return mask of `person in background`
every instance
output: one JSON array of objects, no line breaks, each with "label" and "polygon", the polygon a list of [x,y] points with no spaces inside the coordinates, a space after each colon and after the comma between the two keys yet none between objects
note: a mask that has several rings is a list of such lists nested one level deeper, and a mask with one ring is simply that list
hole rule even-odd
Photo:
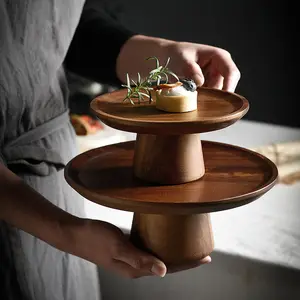
[{"label": "person in background", "polygon": [[[154,275],[163,277],[167,272],[165,264],[157,258],[134,247],[117,227],[102,221],[88,219],[84,213],[84,199],[71,189],[64,180],[63,169],[67,162],[77,154],[75,136],[68,114],[68,87],[65,74],[65,69],[102,83],[118,85],[124,82],[126,73],[133,77],[138,72],[145,75],[150,69],[144,58],[155,55],[162,63],[171,57],[170,67],[177,75],[193,78],[198,86],[205,86],[234,92],[240,78],[240,72],[228,51],[207,45],[175,41],[142,35],[124,28],[101,8],[102,1],[98,1],[99,8],[94,7],[94,2],[79,0],[56,1],[52,0],[5,0],[0,2],[0,219],[0,298],[7,300],[100,300],[100,292],[96,265],[121,275],[132,278]],[[210,257],[205,257],[199,264],[210,262]]]}]

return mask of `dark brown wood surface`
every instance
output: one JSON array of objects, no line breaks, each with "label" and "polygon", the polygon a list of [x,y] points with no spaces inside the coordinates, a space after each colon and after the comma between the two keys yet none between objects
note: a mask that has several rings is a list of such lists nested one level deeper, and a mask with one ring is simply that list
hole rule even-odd
[{"label": "dark brown wood surface", "polygon": [[136,139],[133,163],[133,168],[135,176],[145,181],[161,184],[180,184],[190,182],[199,179],[203,176],[205,171],[202,150],[201,142],[199,134],[175,135],[156,135],[138,134]]},{"label": "dark brown wood surface", "polygon": [[184,113],[169,113],[161,111],[155,108],[155,101],[150,104],[147,101],[140,104],[133,105],[122,101],[126,95],[125,89],[115,91],[95,98],[91,103],[91,108],[94,114],[104,123],[113,128],[125,131],[150,134],[183,134],[207,132],[224,128],[234,123],[245,115],[249,108],[249,103],[245,98],[237,94],[231,93],[216,89],[198,88],[198,110]]},{"label": "dark brown wood surface", "polygon": [[164,262],[167,266],[168,273],[171,273],[192,268],[199,266],[200,260],[211,254],[214,248],[214,240],[210,218],[210,214],[173,215],[139,214],[135,212],[133,220],[130,238],[134,245],[153,254]]},{"label": "dark brown wood surface", "polygon": [[135,142],[131,141],[103,147],[91,150],[79,155],[69,162],[65,169],[65,177],[68,183],[77,191],[86,198],[99,204],[113,208],[143,213],[172,214],[190,214],[212,212],[237,207],[248,203],[260,197],[275,185],[278,174],[276,166],[268,159],[252,151],[235,146],[214,142],[202,141],[203,154],[205,163],[205,175],[200,179],[189,183],[178,185],[166,185],[150,184],[138,179],[133,176],[133,159]]}]

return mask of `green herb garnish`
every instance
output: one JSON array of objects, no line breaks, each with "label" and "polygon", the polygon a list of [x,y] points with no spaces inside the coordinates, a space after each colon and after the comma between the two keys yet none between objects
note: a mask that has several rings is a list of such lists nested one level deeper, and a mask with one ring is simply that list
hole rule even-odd
[{"label": "green herb garnish", "polygon": [[145,100],[145,97],[149,99],[150,104],[153,100],[151,94],[153,83],[156,83],[156,86],[160,84],[161,80],[164,80],[167,84],[169,80],[169,74],[175,78],[179,81],[179,79],[175,73],[168,69],[168,65],[170,61],[170,57],[164,66],[160,66],[160,63],[157,57],[153,56],[146,59],[146,60],[150,60],[154,59],[156,62],[156,68],[149,72],[148,76],[144,79],[142,79],[140,73],[138,73],[137,82],[129,78],[129,76],[127,73],[127,84],[121,86],[127,89],[127,94],[123,101],[123,102],[128,101],[134,105],[133,99],[138,99],[138,104]]}]

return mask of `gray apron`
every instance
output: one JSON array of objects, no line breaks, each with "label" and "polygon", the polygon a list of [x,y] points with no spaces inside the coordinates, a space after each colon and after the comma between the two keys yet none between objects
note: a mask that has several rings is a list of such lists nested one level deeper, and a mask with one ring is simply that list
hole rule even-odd
[{"label": "gray apron", "polygon": [[[0,161],[19,176],[28,184],[54,204],[75,215],[84,217],[84,199],[68,186],[63,175],[63,169],[67,162],[77,154],[77,150],[74,131],[69,121],[67,83],[62,65],[67,50],[79,20],[84,2],[83,0],[66,0],[62,1],[48,0],[6,0],[0,2]],[[100,300],[98,277],[96,266],[86,261],[55,249],[44,242],[1,221],[0,226],[0,300]]]}]

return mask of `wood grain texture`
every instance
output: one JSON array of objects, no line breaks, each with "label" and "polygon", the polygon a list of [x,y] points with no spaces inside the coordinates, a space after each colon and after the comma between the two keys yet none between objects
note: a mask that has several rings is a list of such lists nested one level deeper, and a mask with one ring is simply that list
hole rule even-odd
[{"label": "wood grain texture", "polygon": [[184,113],[169,113],[158,110],[155,106],[155,101],[148,105],[148,101],[141,104],[133,105],[129,103],[123,103],[122,101],[126,95],[125,89],[115,91],[95,98],[91,103],[92,112],[104,123],[113,128],[125,131],[148,134],[186,134],[206,132],[216,130],[227,127],[243,117],[247,112],[249,108],[249,103],[245,98],[237,94],[231,93],[216,89],[198,88],[198,110]]},{"label": "wood grain texture", "polygon": [[204,213],[234,208],[248,203],[260,197],[275,185],[278,174],[277,169],[273,162],[258,153],[240,147],[214,142],[202,141],[202,146],[205,165],[205,175],[200,179],[189,183],[177,185],[162,185],[146,183],[133,176],[133,162],[135,141],[131,141],[103,147],[91,150],[79,155],[69,162],[65,169],[65,177],[68,183],[78,192],[86,198],[101,205],[118,209],[142,213],[167,214],[189,214]]},{"label": "wood grain texture", "polygon": [[210,214],[182,215],[177,216],[171,215],[141,214],[134,213],[134,215],[130,239],[137,247],[151,253],[162,260],[167,266],[168,273],[176,272],[192,268],[198,266],[201,259],[211,254],[214,248],[214,242],[210,218]]},{"label": "wood grain texture", "polygon": [[202,150],[201,141],[198,134],[176,135],[154,135],[138,134],[135,145],[135,151],[133,163],[133,167],[135,176],[146,181],[161,184],[180,184],[190,182],[199,179],[203,176],[205,171]]}]

